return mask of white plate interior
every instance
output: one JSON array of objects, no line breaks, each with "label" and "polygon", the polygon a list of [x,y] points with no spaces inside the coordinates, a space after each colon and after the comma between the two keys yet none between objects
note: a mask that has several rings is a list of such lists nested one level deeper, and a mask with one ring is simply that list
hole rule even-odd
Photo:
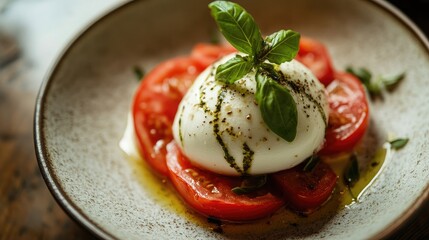
[{"label": "white plate interior", "polygon": [[72,44],[59,61],[39,99],[38,131],[39,151],[46,168],[44,173],[52,182],[50,186],[66,207],[95,232],[103,236],[124,239],[171,238],[177,239],[212,238],[317,238],[342,239],[373,237],[391,225],[407,211],[425,191],[429,178],[429,149],[429,125],[427,121],[429,114],[429,90],[427,77],[429,73],[429,56],[427,48],[403,22],[380,6],[370,1],[283,1],[279,0],[242,2],[259,24],[264,33],[268,33],[281,28],[291,28],[325,43],[330,50],[337,70],[349,65],[369,67],[374,73],[387,74],[406,71],[406,79],[395,92],[372,106],[372,124],[383,134],[387,133],[410,138],[408,146],[394,155],[379,178],[364,197],[361,203],[311,223],[295,226],[285,222],[284,227],[255,234],[253,229],[242,225],[227,227],[224,234],[217,233],[187,210],[174,195],[167,198],[159,196],[171,194],[167,186],[153,187],[157,179],[147,172],[142,165],[126,158],[117,145],[124,131],[133,94],[138,84],[132,70],[133,66],[138,65],[149,69],[158,62],[169,57],[187,53],[195,43],[210,40],[215,29],[207,7],[208,1],[194,0],[178,1],[160,0],[135,1],[108,15],[87,30]]}]

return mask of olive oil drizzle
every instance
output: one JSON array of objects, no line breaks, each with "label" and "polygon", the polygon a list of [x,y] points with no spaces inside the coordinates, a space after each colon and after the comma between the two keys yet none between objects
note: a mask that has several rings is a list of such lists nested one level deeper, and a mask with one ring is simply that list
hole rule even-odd
[{"label": "olive oil drizzle", "polygon": [[182,131],[182,121],[183,113],[185,109],[185,108],[184,104],[181,109],[181,111],[178,122],[179,133],[179,137],[182,148],[184,148],[183,134]]},{"label": "olive oil drizzle", "polygon": [[[209,114],[213,115],[211,111],[208,108],[205,101],[204,102],[206,95],[206,91],[205,93],[206,86],[203,84],[202,84],[199,89],[200,95],[200,100],[199,107],[203,109],[205,113],[209,113]],[[213,69],[214,69],[213,67],[211,72],[212,72],[205,80],[206,83],[209,77],[209,76],[213,74]]]},{"label": "olive oil drizzle", "polygon": [[[284,208],[280,210],[269,218],[269,224],[266,224],[267,219],[263,219],[253,222],[249,222],[245,224],[236,224],[223,222],[222,226],[226,233],[231,234],[240,233],[251,230],[253,234],[269,231],[284,230],[284,228],[290,226],[294,229],[298,226],[307,226],[313,222],[322,220],[329,216],[335,216],[342,209],[351,207],[354,204],[359,204],[350,195],[342,181],[340,180],[330,200],[325,203],[320,209],[310,215],[304,217]],[[126,159],[131,166],[137,170],[132,172],[136,179],[148,194],[160,204],[190,221],[199,224],[208,228],[213,226],[207,226],[206,219],[197,214],[193,214],[183,203],[174,190],[173,186],[167,182],[163,181],[154,174],[138,152],[137,149],[131,151],[120,144],[121,148],[127,156]],[[357,200],[366,200],[362,198],[366,195],[376,181],[384,179],[379,179],[385,167],[392,163],[392,157],[396,151],[391,149],[390,144],[385,144],[382,148],[379,144],[364,139],[363,146],[373,149],[376,153],[364,151],[357,151],[358,156],[365,156],[362,166],[366,166],[361,171],[362,174],[360,179],[352,189],[353,193],[357,196]],[[347,153],[332,157],[323,157],[323,161],[327,162],[339,177],[343,174],[345,160],[350,156]],[[128,122],[127,128],[135,129],[132,123]],[[125,139],[131,140],[131,136],[125,135],[121,141]],[[369,128],[370,133],[374,132]]]},{"label": "olive oil drizzle", "polygon": [[325,113],[323,109],[324,109],[320,102],[315,99],[314,99],[312,95],[306,92],[306,89],[309,89],[308,86],[302,85],[297,83],[297,82],[289,80],[281,71],[278,71],[281,77],[278,82],[283,85],[288,85],[296,94],[303,95],[313,103],[315,107],[317,107],[318,110],[324,122],[326,127],[328,126],[328,122]]},{"label": "olive oil drizzle", "polygon": [[247,173],[251,166],[252,160],[253,162],[254,151],[252,151],[249,147],[245,141],[243,144],[243,169],[244,173]]},{"label": "olive oil drizzle", "polygon": [[220,134],[219,125],[220,115],[222,103],[225,95],[226,90],[226,86],[224,84],[219,91],[217,102],[215,107],[213,125],[213,131],[216,137],[216,139],[219,144],[224,152],[224,156],[225,160],[229,163],[230,167],[234,168],[237,172],[243,175],[245,173],[237,164],[233,156],[230,154],[228,149]]},{"label": "olive oil drizzle", "polygon": [[[198,105],[204,112],[213,116],[213,120],[208,122],[213,125],[213,132],[215,136],[216,140],[221,147],[224,153],[224,158],[230,166],[242,175],[246,175],[251,166],[252,160],[253,162],[254,150],[253,152],[245,141],[243,144],[242,152],[243,154],[243,170],[237,164],[235,158],[231,155],[227,146],[222,138],[222,132],[220,129],[220,123],[225,121],[225,119],[221,120],[221,111],[222,105],[225,95],[228,90],[228,86],[226,85],[221,86],[218,94],[218,98],[215,107],[214,111],[210,111],[205,100],[206,96],[205,90],[210,86],[206,84],[201,85],[199,90],[200,94],[200,100]],[[205,80],[206,83],[216,70],[213,66],[210,73]],[[236,136],[231,129],[224,130],[231,136]],[[181,127],[181,123],[182,113],[179,120],[179,130]],[[182,143],[184,141],[181,139]],[[210,89],[213,90],[213,87]],[[183,108],[182,111],[183,114]]]}]

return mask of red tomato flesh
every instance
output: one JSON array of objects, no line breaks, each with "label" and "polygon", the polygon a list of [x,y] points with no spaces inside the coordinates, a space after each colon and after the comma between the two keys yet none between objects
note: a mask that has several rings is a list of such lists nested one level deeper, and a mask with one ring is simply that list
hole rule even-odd
[{"label": "red tomato flesh", "polygon": [[240,186],[242,181],[240,177],[229,177],[202,170],[191,165],[189,161],[181,152],[177,145],[174,141],[167,145],[168,152],[167,155],[167,164],[169,171],[171,181],[184,200],[194,209],[198,212],[204,215],[230,221],[244,221],[258,219],[272,214],[284,204],[283,200],[266,187],[263,187],[257,191],[251,194],[238,195],[231,191],[232,188]]},{"label": "red tomato flesh", "polygon": [[134,127],[137,138],[137,142],[141,153],[146,162],[158,173],[165,176],[168,174],[166,163],[166,145],[173,139],[172,132],[172,124],[179,104],[184,95],[195,79],[201,72],[204,68],[195,59],[185,57],[168,60],[160,64],[145,76],[137,91],[132,108]]},{"label": "red tomato flesh", "polygon": [[323,149],[318,153],[323,154],[332,154],[351,150],[360,140],[364,135],[369,123],[369,109],[365,89],[358,79],[353,75],[346,73],[336,73],[335,79],[327,88],[329,96],[328,99],[330,109],[328,127],[325,134],[325,141]]},{"label": "red tomato flesh", "polygon": [[207,67],[217,60],[224,56],[237,51],[235,48],[228,44],[222,45],[208,44],[204,43],[200,43],[196,45],[195,45],[191,53],[191,57],[197,60],[205,68]]},{"label": "red tomato flesh", "polygon": [[322,162],[319,162],[312,171],[304,172],[302,164],[290,169],[273,174],[273,177],[276,183],[283,193],[286,201],[292,209],[294,209],[300,212],[311,212],[318,208],[330,198],[335,187],[337,179],[337,176],[333,170],[326,164]]},{"label": "red tomato flesh", "polygon": [[318,78],[320,82],[326,86],[334,79],[334,70],[330,56],[325,46],[321,43],[315,40],[309,38],[301,37],[299,47],[299,51],[296,58],[299,61],[311,70],[314,75]]},{"label": "red tomato flesh", "polygon": [[166,155],[166,144],[170,142],[173,138],[172,133],[172,125],[179,103],[197,76],[208,66],[221,57],[235,51],[233,47],[229,45],[198,44],[194,48],[190,57],[179,57],[168,60],[159,64],[143,78],[134,99],[132,109],[135,130],[139,149],[145,160],[157,173],[165,176],[168,174],[165,157]]}]

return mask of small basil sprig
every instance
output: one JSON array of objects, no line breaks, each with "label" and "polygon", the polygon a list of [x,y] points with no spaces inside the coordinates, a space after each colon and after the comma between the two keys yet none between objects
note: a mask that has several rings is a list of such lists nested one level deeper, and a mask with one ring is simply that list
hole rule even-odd
[{"label": "small basil sprig", "polygon": [[265,185],[267,181],[267,176],[265,175],[261,175],[259,176],[248,177],[244,178],[244,179],[239,187],[235,187],[231,189],[235,194],[240,195],[250,193],[259,189]]},{"label": "small basil sprig", "polygon": [[389,142],[391,146],[392,149],[398,150],[402,148],[408,143],[409,139],[407,138],[400,138],[390,141]]},{"label": "small basil sprig", "polygon": [[269,128],[275,133],[284,139],[290,142],[294,140],[296,136],[297,120],[298,116],[295,102],[292,96],[288,90],[278,83],[281,74],[278,69],[278,64],[292,60],[296,55],[299,49],[299,44],[300,34],[290,30],[281,30],[270,35],[264,39],[252,16],[248,13],[238,4],[226,1],[216,1],[209,4],[212,14],[221,32],[228,41],[238,50],[247,56],[237,55],[225,63],[218,66],[215,76],[216,80],[230,85],[252,71],[256,71],[256,88],[255,97],[261,111],[263,119]]},{"label": "small basil sprig", "polygon": [[219,66],[218,66],[216,74],[216,80],[231,84],[245,75],[252,69],[253,65],[251,61],[250,61],[248,57],[243,57],[239,55],[236,56],[225,63]]},{"label": "small basil sprig", "polygon": [[226,1],[216,1],[209,4],[212,16],[215,18],[221,32],[224,36],[237,50],[250,55],[260,51],[263,40],[259,29],[255,23],[253,17],[249,14],[240,6],[238,4]]},{"label": "small basil sprig", "polygon": [[359,180],[360,176],[359,170],[358,161],[356,154],[353,153],[350,157],[348,165],[346,167],[345,172],[344,170],[343,180],[349,191],[352,197],[356,202],[357,200],[357,199],[352,192],[351,189],[356,183]]},{"label": "small basil sprig", "polygon": [[299,49],[299,41],[300,37],[299,33],[289,30],[281,30],[274,33],[269,36],[265,39],[265,47],[266,45],[265,51],[262,52],[263,56],[259,56],[260,60],[264,60],[266,59],[273,63],[280,64],[287,61],[294,59]]},{"label": "small basil sprig", "polygon": [[134,66],[133,69],[134,74],[139,82],[140,81],[143,79],[143,78],[145,74],[144,70],[138,66]]},{"label": "small basil sprig", "polygon": [[293,98],[287,89],[281,86],[281,85],[271,78],[268,72],[258,70],[256,74],[257,90],[256,88],[255,98],[259,105],[262,117],[265,123],[269,126],[272,131],[287,141],[292,142],[296,136],[297,117],[290,117],[293,116],[297,116],[297,109]]},{"label": "small basil sprig", "polygon": [[355,154],[352,154],[349,160],[349,164],[347,165],[346,170],[344,173],[344,182],[345,182],[347,186],[353,187],[355,183],[359,180],[360,177],[358,164],[357,157]]},{"label": "small basil sprig", "polygon": [[347,66],[346,71],[356,76],[364,85],[368,91],[372,96],[380,95],[381,94],[383,89],[389,90],[390,91],[394,89],[400,81],[404,79],[405,75],[405,73],[403,73],[396,75],[385,77],[387,76],[379,76],[375,78],[373,78],[371,73],[368,69],[364,68],[358,68],[348,67]]}]

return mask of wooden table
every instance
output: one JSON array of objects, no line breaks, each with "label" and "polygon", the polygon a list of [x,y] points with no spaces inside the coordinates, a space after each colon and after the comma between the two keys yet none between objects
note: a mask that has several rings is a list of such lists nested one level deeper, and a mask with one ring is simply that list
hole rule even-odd
[{"label": "wooden table", "polygon": [[[33,140],[33,114],[36,96],[44,75],[67,42],[71,40],[85,24],[91,21],[111,7],[124,0],[110,0],[96,1],[76,0],[70,1],[58,0],[32,1],[12,0],[4,9],[0,9],[0,239],[93,239],[94,237],[68,217],[57,204],[48,190],[40,174],[35,155]],[[394,235],[391,239],[429,239],[429,204],[428,202],[412,220]],[[425,12],[429,9],[428,1],[423,0],[418,1],[392,0],[399,6],[429,35],[429,18]],[[4,52],[9,52],[7,59],[1,56]],[[2,8],[2,0],[0,0],[0,8]]]}]

